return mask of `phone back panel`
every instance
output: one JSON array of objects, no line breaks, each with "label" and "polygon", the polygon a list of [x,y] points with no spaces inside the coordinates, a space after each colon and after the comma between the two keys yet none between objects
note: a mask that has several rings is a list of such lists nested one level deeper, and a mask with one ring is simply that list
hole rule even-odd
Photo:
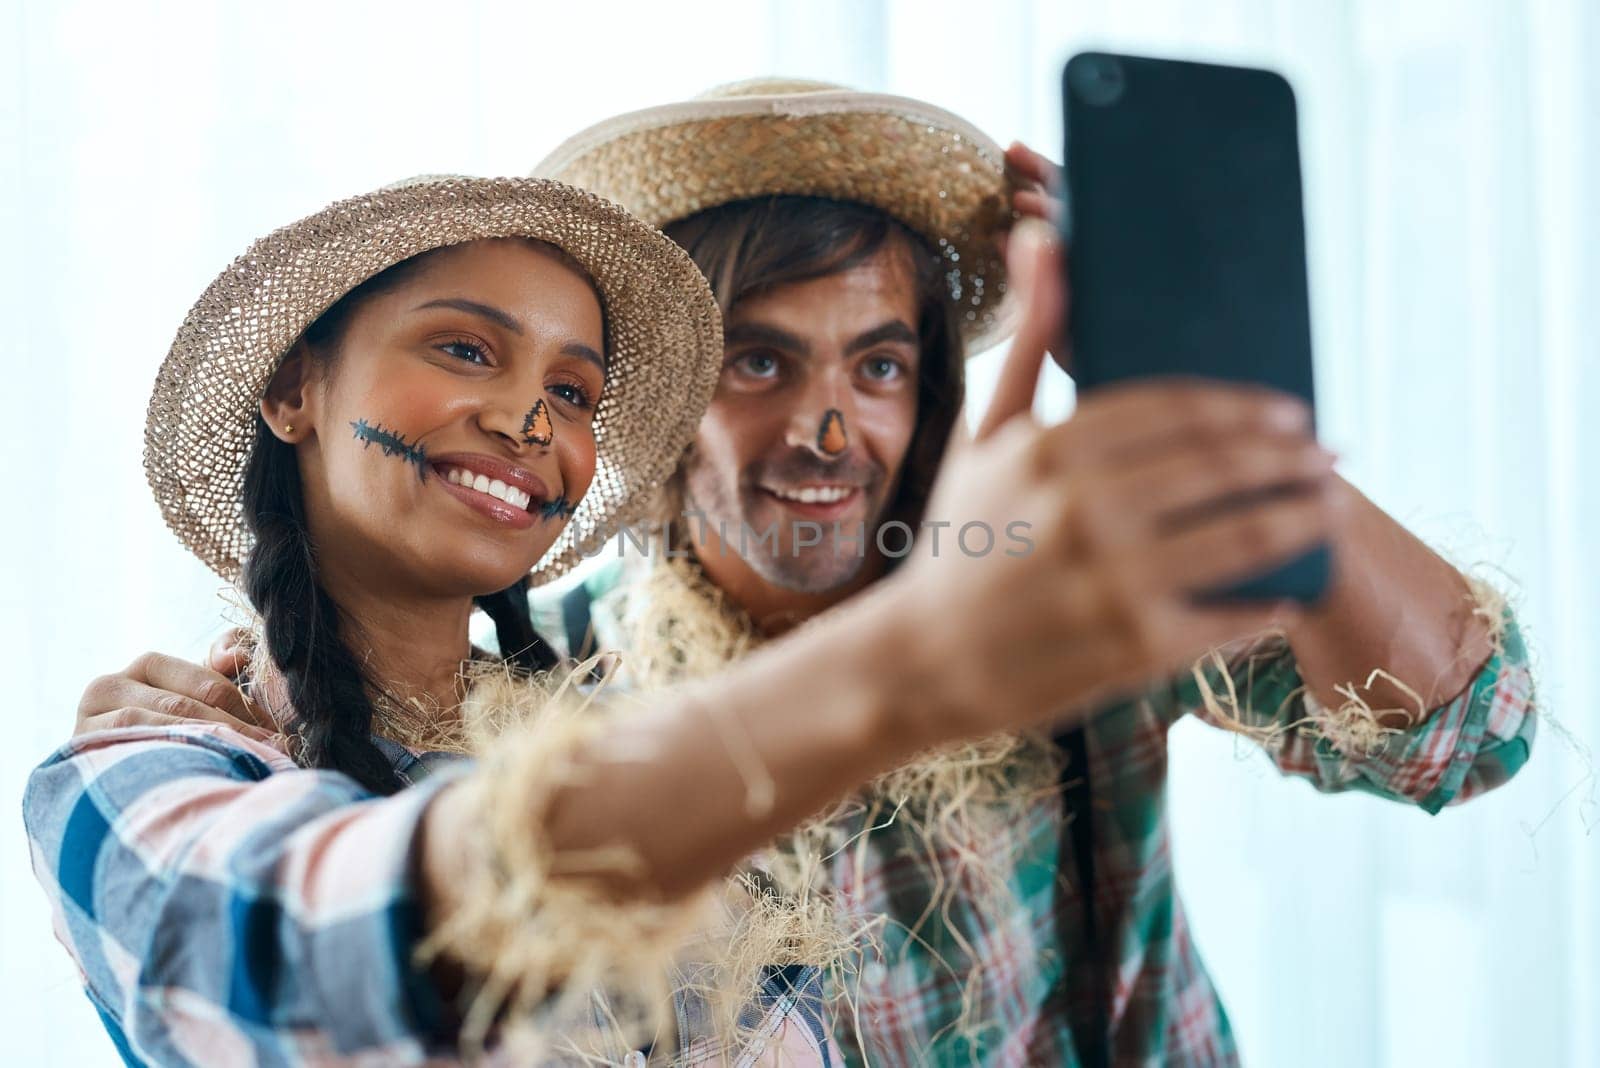
[{"label": "phone back panel", "polygon": [[[1070,335],[1072,375],[1081,391],[1128,379],[1173,375],[1196,376],[1269,386],[1314,402],[1300,163],[1295,98],[1286,80],[1270,71],[1090,52],[1071,59],[1064,72],[1066,209],[1063,222],[1071,296]],[[1326,584],[1327,553],[1320,550],[1259,581],[1227,592],[1230,597],[1290,596],[1313,601]]]}]

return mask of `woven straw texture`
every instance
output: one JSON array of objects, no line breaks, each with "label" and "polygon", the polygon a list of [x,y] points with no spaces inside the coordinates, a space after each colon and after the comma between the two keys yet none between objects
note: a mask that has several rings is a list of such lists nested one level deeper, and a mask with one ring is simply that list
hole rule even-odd
[{"label": "woven straw texture", "polygon": [[148,409],[144,459],[147,477],[166,522],[198,557],[226,580],[236,580],[251,544],[241,511],[242,475],[253,436],[259,400],[283,356],[311,322],[354,286],[401,260],[431,249],[483,238],[523,236],[557,245],[588,271],[602,294],[612,347],[606,388],[594,419],[598,463],[594,481],[561,535],[531,574],[536,585],[563,574],[621,528],[647,516],[653,493],[676,466],[714,391],[721,358],[721,318],[708,287],[686,254],[658,232],[589,193],[554,182],[519,178],[429,177],[342,201],[257,241],[211,284],[189,312],[158,374]]},{"label": "woven straw texture", "polygon": [[604,121],[570,138],[535,168],[534,174],[585,188],[616,202],[647,222],[659,227],[730,201],[775,194],[809,195],[864,203],[892,215],[928,239],[943,255],[950,296],[957,306],[969,354],[991,347],[1010,332],[1012,315],[1006,304],[1004,266],[995,238],[1013,220],[1002,149],[980,131],[953,114],[916,100],[861,93],[825,83],[764,79],[722,87],[692,101],[627,114]]}]

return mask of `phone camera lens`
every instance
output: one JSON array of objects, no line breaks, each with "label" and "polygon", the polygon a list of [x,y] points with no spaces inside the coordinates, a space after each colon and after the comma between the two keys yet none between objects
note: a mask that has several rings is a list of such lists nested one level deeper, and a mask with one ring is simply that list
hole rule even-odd
[{"label": "phone camera lens", "polygon": [[1118,101],[1125,91],[1125,76],[1121,63],[1111,56],[1099,55],[1080,55],[1071,62],[1069,70],[1069,79],[1073,89],[1082,101],[1093,106],[1108,106]]}]

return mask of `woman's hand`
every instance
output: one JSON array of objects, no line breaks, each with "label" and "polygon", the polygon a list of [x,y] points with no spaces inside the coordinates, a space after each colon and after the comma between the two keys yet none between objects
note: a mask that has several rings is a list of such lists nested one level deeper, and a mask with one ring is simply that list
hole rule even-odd
[{"label": "woman's hand", "polygon": [[[262,743],[273,744],[280,734],[268,715],[251,703],[228,675],[180,659],[152,652],[140,656],[123,672],[95,678],[85,690],[78,708],[74,736],[102,730],[133,726],[167,726],[199,721],[223,725]],[[237,675],[242,666],[236,643],[230,643],[234,632],[220,638],[211,651],[211,662]]]},{"label": "woman's hand", "polygon": [[[948,523],[936,559],[924,534],[917,554],[892,582],[929,635],[919,667],[927,692],[918,696],[934,718],[930,740],[1021,727],[1089,708],[1180,669],[1211,647],[1293,622],[1300,607],[1278,603],[1197,605],[1193,594],[1248,578],[1329,539],[1339,514],[1332,459],[1312,438],[1310,413],[1298,399],[1260,389],[1190,380],[1153,381],[1107,388],[1084,398],[1068,421],[1046,428],[1033,421],[1031,408],[1040,366],[1065,312],[1058,243],[1046,226],[1020,225],[1008,260],[1024,316],[977,440],[951,451],[926,517]],[[982,522],[994,533],[993,549],[968,557],[956,540],[963,525]],[[1025,552],[1009,532],[1021,530],[1032,546]],[[1234,499],[1226,512],[1209,506],[1221,499]],[[967,544],[988,540],[975,530]]]}]

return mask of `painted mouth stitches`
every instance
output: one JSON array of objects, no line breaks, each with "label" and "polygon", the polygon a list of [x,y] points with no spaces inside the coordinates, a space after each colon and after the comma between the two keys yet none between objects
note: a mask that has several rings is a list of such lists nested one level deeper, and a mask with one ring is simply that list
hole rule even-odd
[{"label": "painted mouth stitches", "polygon": [[364,419],[350,423],[356,438],[362,441],[364,448],[377,443],[385,456],[396,456],[416,466],[421,479],[425,481],[428,468],[426,449],[419,443],[408,442],[403,434],[384,428],[381,423],[375,426]]}]

